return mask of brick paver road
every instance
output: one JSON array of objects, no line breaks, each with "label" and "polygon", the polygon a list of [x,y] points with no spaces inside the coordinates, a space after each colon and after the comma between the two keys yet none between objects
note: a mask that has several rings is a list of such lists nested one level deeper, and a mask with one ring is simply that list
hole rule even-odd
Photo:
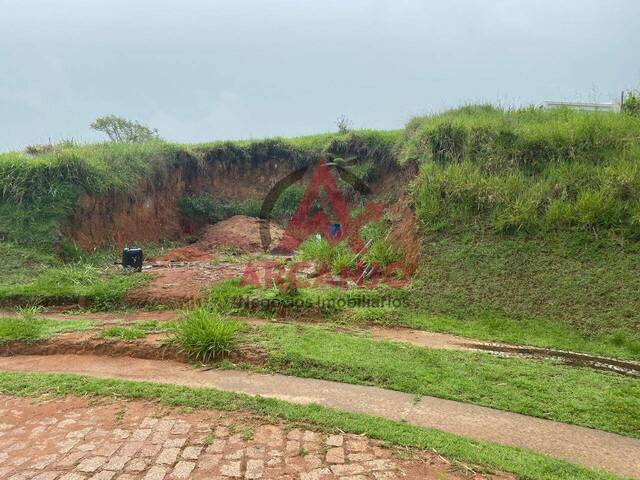
[{"label": "brick paver road", "polygon": [[433,479],[468,478],[435,454],[398,454],[366,438],[347,434],[328,435],[273,422],[268,424],[251,414],[205,411],[169,410],[153,403],[81,399],[25,399],[0,396],[0,479],[67,480],[95,479],[104,480],[220,479],[341,480]]}]

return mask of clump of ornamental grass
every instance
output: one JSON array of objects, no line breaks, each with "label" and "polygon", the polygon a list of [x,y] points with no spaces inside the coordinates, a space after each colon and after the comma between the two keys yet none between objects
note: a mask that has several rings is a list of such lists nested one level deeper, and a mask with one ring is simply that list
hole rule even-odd
[{"label": "clump of ornamental grass", "polygon": [[205,363],[224,357],[233,351],[237,343],[237,334],[241,326],[239,322],[227,320],[219,312],[209,311],[201,307],[189,311],[185,313],[183,321],[177,323],[175,330],[175,340],[182,352],[192,359]]}]

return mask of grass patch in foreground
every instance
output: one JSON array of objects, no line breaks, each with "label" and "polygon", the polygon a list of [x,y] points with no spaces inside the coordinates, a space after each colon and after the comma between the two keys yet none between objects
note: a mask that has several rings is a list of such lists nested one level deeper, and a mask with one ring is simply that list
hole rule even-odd
[{"label": "grass patch in foreground", "polygon": [[375,306],[402,305],[407,296],[407,290],[399,288],[392,288],[386,285],[379,285],[374,288],[301,288],[294,290],[284,290],[276,287],[268,288],[258,288],[250,284],[241,286],[239,280],[234,279],[217,283],[209,290],[208,303],[208,308],[228,314],[252,314],[267,317],[275,315],[287,315],[296,317],[312,316],[329,317],[359,305]]},{"label": "grass patch in foreground", "polygon": [[95,323],[87,320],[78,320],[60,321],[44,319],[30,318],[26,318],[0,318],[0,343],[14,341],[39,341],[51,338],[57,334],[74,331],[84,331],[93,328]]},{"label": "grass patch in foreground", "polygon": [[27,397],[49,395],[60,397],[70,395],[82,396],[89,395],[156,401],[168,406],[182,406],[200,409],[237,410],[249,410],[265,416],[277,417],[286,421],[303,423],[316,428],[337,432],[342,431],[365,435],[396,445],[436,451],[449,459],[500,471],[512,472],[522,479],[533,480],[552,480],[565,479],[602,480],[619,478],[612,475],[587,469],[540,454],[515,448],[471,440],[433,429],[427,429],[367,415],[344,412],[316,405],[296,405],[278,400],[220,391],[215,389],[184,387],[118,380],[108,380],[72,375],[0,372],[0,394]]},{"label": "grass patch in foreground", "polygon": [[573,351],[618,358],[640,360],[640,336],[626,329],[615,329],[608,333],[595,334],[591,336],[582,331],[565,324],[544,319],[524,319],[518,320],[498,317],[494,315],[487,314],[468,320],[462,320],[450,317],[436,316],[425,314],[412,314],[406,320],[406,325],[411,328],[440,332],[451,333],[483,340],[496,341],[519,345],[527,345]]},{"label": "grass patch in foreground", "polygon": [[427,395],[475,404],[598,429],[640,438],[640,383],[638,379],[581,368],[565,366],[548,361],[538,361],[497,357],[484,353],[450,351],[424,348],[329,331],[320,327],[293,325],[271,324],[256,327],[255,340],[264,347],[268,355],[268,365],[271,370],[290,375],[331,380],[347,383],[371,385],[419,395]]},{"label": "grass patch in foreground", "polygon": [[[95,310],[110,310],[123,306],[122,299],[126,292],[147,282],[151,276],[141,273],[131,273],[114,270],[114,262],[120,259],[121,252],[114,248],[94,250],[90,252],[83,252],[69,244],[57,255],[52,252],[51,248],[31,247],[0,241],[0,255],[3,259],[0,269],[0,306],[69,304],[70,303],[81,303]],[[159,256],[176,244],[168,242],[161,243],[146,243],[142,245],[148,257]]]},{"label": "grass patch in foreground", "polygon": [[356,325],[379,325],[385,327],[404,327],[418,330],[448,333],[474,339],[564,350],[593,354],[615,358],[640,360],[640,336],[626,329],[615,329],[608,333],[595,333],[589,334],[568,324],[541,318],[514,319],[487,313],[465,319],[442,315],[436,315],[402,308],[386,307],[361,307],[347,310],[340,315],[340,323]]},{"label": "grass patch in foreground", "polygon": [[139,321],[129,325],[118,325],[110,327],[102,331],[97,335],[102,338],[128,341],[142,338],[151,333],[155,333],[173,329],[175,325],[173,322],[160,322],[152,320],[150,321]]},{"label": "grass patch in foreground", "polygon": [[144,284],[150,277],[143,273],[105,272],[101,269],[91,265],[81,264],[69,264],[61,266],[50,268],[40,273],[30,283],[11,285],[0,285],[0,305],[34,305],[53,304],[58,305],[78,302],[90,305],[96,309],[107,310],[120,306],[125,293],[131,289]]}]

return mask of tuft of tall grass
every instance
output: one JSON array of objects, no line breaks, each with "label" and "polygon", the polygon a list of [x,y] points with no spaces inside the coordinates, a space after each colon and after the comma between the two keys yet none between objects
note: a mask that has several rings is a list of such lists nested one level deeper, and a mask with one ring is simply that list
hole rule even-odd
[{"label": "tuft of tall grass", "polygon": [[204,363],[208,363],[231,353],[237,344],[237,333],[241,327],[240,323],[223,318],[220,313],[200,307],[185,313],[184,319],[176,324],[175,331],[175,339],[181,351],[193,359]]},{"label": "tuft of tall grass", "polygon": [[368,266],[374,267],[380,270],[384,270],[390,265],[400,260],[403,257],[398,249],[388,241],[383,238],[380,238],[373,241],[363,256],[364,263]]},{"label": "tuft of tall grass", "polygon": [[351,251],[346,240],[332,244],[323,237],[319,237],[312,235],[305,240],[299,247],[297,253],[300,260],[305,261],[311,261],[315,262],[318,268],[327,269],[337,274],[346,270],[352,270],[355,266],[355,253]]}]

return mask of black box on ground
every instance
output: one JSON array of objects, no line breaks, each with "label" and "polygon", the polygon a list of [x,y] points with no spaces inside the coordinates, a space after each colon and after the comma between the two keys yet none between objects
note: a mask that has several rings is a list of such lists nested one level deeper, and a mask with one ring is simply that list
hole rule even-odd
[{"label": "black box on ground", "polygon": [[129,268],[133,269],[137,271],[141,271],[143,263],[144,256],[142,248],[131,247],[123,248],[122,259],[122,264],[124,268]]}]

